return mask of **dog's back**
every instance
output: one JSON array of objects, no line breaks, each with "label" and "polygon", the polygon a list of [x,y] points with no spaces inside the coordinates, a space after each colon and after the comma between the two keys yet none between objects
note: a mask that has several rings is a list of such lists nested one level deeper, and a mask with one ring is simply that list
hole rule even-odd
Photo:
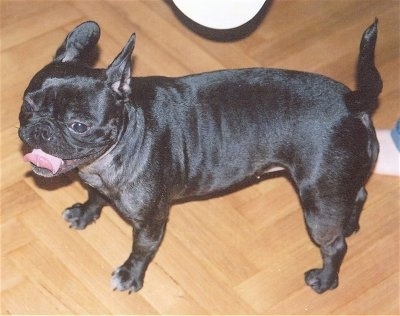
[{"label": "dog's back", "polygon": [[[173,173],[177,197],[207,194],[222,190],[249,178],[258,176],[274,166],[280,166],[289,170],[295,180],[300,181],[315,172],[315,165],[324,164],[331,156],[337,159],[330,166],[341,167],[336,165],[349,157],[341,157],[340,151],[353,152],[352,159],[359,158],[354,164],[360,166],[357,173],[368,174],[376,157],[377,147],[369,114],[380,91],[381,81],[373,63],[373,51],[376,38],[376,22],[363,34],[358,70],[359,90],[354,92],[342,84],[324,76],[296,71],[260,68],[218,71],[177,78],[155,77],[137,78],[133,79],[134,104],[143,110],[147,122],[157,122],[155,131],[151,133],[164,143],[168,132],[168,144],[166,148],[175,168],[168,171]],[[328,164],[324,169],[330,169]]]}]

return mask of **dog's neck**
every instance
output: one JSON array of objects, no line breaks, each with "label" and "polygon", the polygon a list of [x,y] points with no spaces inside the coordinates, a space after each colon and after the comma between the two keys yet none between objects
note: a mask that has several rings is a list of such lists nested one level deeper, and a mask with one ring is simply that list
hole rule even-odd
[{"label": "dog's neck", "polygon": [[[119,177],[118,172],[127,172],[126,168],[128,167],[134,169],[136,165],[140,164],[140,160],[139,156],[145,152],[142,147],[144,142],[145,122],[142,110],[127,103],[125,106],[123,123],[116,142],[109,147],[104,154],[94,161],[84,166],[79,167],[79,175],[84,181],[95,188],[103,186],[112,188]],[[125,161],[129,161],[129,166],[122,165]],[[131,148],[127,149],[128,143]]]}]

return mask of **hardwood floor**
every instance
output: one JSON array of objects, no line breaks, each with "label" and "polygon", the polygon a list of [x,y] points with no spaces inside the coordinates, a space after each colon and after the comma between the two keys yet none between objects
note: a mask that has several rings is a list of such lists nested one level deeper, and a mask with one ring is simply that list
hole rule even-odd
[{"label": "hardwood floor", "polygon": [[361,34],[375,17],[379,17],[379,34],[376,52],[376,62],[384,81],[384,88],[374,120],[376,128],[391,128],[399,117],[399,58],[400,2],[384,0],[337,0],[326,1],[276,0],[272,2],[264,19],[254,32],[240,41],[221,43],[202,38],[188,29],[178,20],[165,2],[156,0],[140,1],[2,1],[1,6],[1,254],[1,314],[362,314],[399,314],[399,178],[374,174],[367,186],[369,196],[362,215],[360,232],[348,239],[349,248],[342,267],[339,288],[319,296],[304,284],[303,272],[321,264],[319,251],[311,242],[306,232],[298,199],[289,181],[284,177],[275,177],[234,193],[213,199],[180,204],[173,207],[165,239],[146,276],[144,289],[135,294],[113,292],[110,283],[111,272],[125,260],[131,248],[131,228],[107,207],[96,224],[83,231],[72,231],[60,216],[61,211],[75,202],[85,200],[87,194],[73,175],[44,180],[32,175],[29,165],[22,161],[21,144],[17,135],[19,109],[23,92],[34,73],[51,60],[56,49],[71,28],[85,20],[95,20],[102,26],[98,67],[104,67],[113,60],[133,31],[137,34],[134,62],[134,71],[136,76],[159,75],[175,76],[218,69],[260,66],[296,69],[321,73],[354,87],[354,74]]}]

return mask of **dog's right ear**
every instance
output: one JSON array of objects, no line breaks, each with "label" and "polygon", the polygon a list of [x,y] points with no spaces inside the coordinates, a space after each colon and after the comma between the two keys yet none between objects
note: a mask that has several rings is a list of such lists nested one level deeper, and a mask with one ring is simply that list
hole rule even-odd
[{"label": "dog's right ear", "polygon": [[136,39],[136,35],[132,34],[128,41],[122,50],[107,69],[106,72],[109,82],[113,90],[121,97],[127,97],[131,92],[131,87],[130,87],[132,67],[131,66],[131,58],[133,50],[135,46]]},{"label": "dog's right ear", "polygon": [[86,57],[91,54],[97,43],[100,37],[100,29],[97,23],[92,21],[88,21],[81,24],[71,31],[67,36],[63,43],[58,49],[54,58],[54,61],[68,62],[73,61],[85,61]]}]

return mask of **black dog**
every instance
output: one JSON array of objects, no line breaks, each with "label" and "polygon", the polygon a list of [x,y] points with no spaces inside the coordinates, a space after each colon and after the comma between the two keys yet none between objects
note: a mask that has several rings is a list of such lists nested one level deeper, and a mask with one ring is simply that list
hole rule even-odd
[{"label": "black dog", "polygon": [[358,90],[352,91],[342,84],[320,75],[293,71],[261,68],[219,71],[177,78],[155,77],[131,78],[131,54],[134,48],[135,36],[131,37],[122,51],[107,69],[94,69],[85,64],[100,36],[99,26],[93,22],[83,23],[72,31],[57,51],[53,61],[34,76],[25,93],[20,118],[19,136],[26,146],[34,150],[25,156],[25,160],[32,162],[34,172],[45,177],[55,176],[77,167],[81,178],[91,187],[88,201],[83,204],[76,204],[64,211],[63,216],[73,228],[82,229],[99,217],[103,206],[110,202],[133,226],[133,250],[126,262],[113,273],[112,284],[116,290],[138,291],[142,287],[146,269],[156,253],[163,238],[171,203],[179,199],[202,196],[227,189],[234,185],[258,177],[273,167],[282,167],[287,170],[296,186],[303,207],[306,224],[313,241],[320,247],[323,261],[323,269],[312,269],[305,274],[306,283],[319,293],[338,286],[338,272],[346,250],[345,238],[359,229],[358,219],[367,195],[364,186],[368,179],[378,154],[378,145],[370,116],[375,109],[382,84],[379,74],[374,65],[374,52],[377,34],[377,20],[365,32],[362,38],[357,73]]}]

